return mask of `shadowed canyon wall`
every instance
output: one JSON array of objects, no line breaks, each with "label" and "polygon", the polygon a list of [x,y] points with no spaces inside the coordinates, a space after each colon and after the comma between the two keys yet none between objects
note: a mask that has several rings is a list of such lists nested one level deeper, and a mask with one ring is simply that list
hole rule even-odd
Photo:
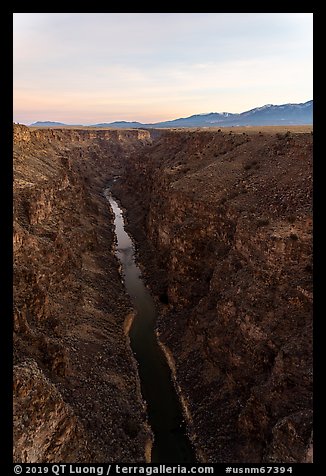
[{"label": "shadowed canyon wall", "polygon": [[109,177],[121,167],[121,158],[150,140],[149,134],[135,131],[119,132],[104,131],[97,133],[90,131],[31,130],[23,126],[14,126],[14,302],[14,459],[18,462],[70,462],[145,461],[145,452],[149,453],[151,437],[147,424],[146,409],[141,397],[137,371],[124,329],[134,312],[121,284],[117,260],[112,252],[114,236],[112,229],[112,216],[102,192]]},{"label": "shadowed canyon wall", "polygon": [[128,163],[124,181],[114,189],[129,212],[129,226],[138,243],[140,259],[145,265],[149,283],[162,304],[158,327],[159,339],[164,344],[185,408],[185,412],[199,460],[207,462],[296,462],[311,461],[312,423],[312,186],[312,135],[289,133],[228,133],[204,131],[190,132],[171,131],[164,134],[143,153]]},{"label": "shadowed canyon wall", "polygon": [[312,135],[303,133],[181,131],[31,130],[23,126],[14,126],[15,197],[14,204],[14,282],[15,286],[14,341],[14,461],[132,462],[149,460],[151,433],[147,425],[146,408],[141,397],[137,371],[124,330],[133,313],[119,276],[118,263],[112,252],[114,239],[111,213],[103,196],[103,189],[113,176],[121,176],[112,189],[127,211],[128,227],[136,241],[139,259],[159,310],[158,335],[170,363],[198,460],[204,462],[277,462],[311,461],[312,435],[312,202]]}]

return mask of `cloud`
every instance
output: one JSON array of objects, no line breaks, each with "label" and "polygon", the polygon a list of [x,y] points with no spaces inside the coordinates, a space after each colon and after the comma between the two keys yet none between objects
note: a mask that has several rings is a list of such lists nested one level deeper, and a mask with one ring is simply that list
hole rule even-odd
[{"label": "cloud", "polygon": [[312,14],[159,14],[30,14],[14,14],[14,109],[16,117],[36,116],[43,113],[50,117],[58,113],[79,117],[79,123],[86,117],[99,117],[107,111],[107,120],[114,120],[124,114],[125,118],[144,119],[158,116],[162,119],[215,109],[236,112],[268,102],[286,101],[298,101],[312,97]]}]

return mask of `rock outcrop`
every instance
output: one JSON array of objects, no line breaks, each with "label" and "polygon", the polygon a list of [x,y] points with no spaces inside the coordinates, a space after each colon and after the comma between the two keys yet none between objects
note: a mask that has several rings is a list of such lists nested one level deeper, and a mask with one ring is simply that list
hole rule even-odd
[{"label": "rock outcrop", "polygon": [[63,399],[60,393],[39,368],[34,360],[26,360],[21,364],[16,365],[14,372],[14,418],[15,436],[14,457],[15,461],[34,463],[41,462],[56,462],[69,461],[88,462],[90,458],[86,435],[84,429],[71,408]]}]

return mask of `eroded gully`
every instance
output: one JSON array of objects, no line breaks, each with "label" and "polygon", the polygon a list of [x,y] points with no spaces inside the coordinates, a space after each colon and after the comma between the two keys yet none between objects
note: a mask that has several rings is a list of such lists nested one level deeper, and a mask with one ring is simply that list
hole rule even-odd
[{"label": "eroded gully", "polygon": [[196,461],[194,453],[187,436],[180,403],[171,379],[171,372],[159,345],[155,334],[156,314],[155,303],[144,283],[141,276],[141,272],[135,261],[135,250],[133,242],[125,230],[123,213],[117,202],[112,196],[109,189],[105,189],[105,195],[111,206],[113,212],[116,238],[116,255],[121,264],[124,284],[127,292],[131,298],[136,314],[129,332],[130,344],[138,365],[142,393],[147,405],[148,416],[150,425],[154,434],[151,462],[156,463],[192,463]]}]

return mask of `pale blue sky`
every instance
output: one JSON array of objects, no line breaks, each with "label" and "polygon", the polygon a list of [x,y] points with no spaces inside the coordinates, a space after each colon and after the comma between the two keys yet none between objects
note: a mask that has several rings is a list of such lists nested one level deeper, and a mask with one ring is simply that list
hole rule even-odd
[{"label": "pale blue sky", "polygon": [[144,122],[153,122],[208,112],[239,112],[268,103],[304,102],[312,98],[312,13],[306,13],[129,13],[70,13],[14,13],[14,121],[28,124],[37,120],[50,120],[86,124],[119,120],[136,120]]}]

